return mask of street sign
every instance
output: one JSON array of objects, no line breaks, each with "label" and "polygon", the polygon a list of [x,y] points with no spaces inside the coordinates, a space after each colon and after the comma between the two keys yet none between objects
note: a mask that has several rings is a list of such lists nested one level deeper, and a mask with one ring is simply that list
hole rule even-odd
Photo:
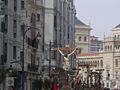
[{"label": "street sign", "polygon": [[7,76],[6,81],[7,86],[14,86],[14,77],[8,77]]}]

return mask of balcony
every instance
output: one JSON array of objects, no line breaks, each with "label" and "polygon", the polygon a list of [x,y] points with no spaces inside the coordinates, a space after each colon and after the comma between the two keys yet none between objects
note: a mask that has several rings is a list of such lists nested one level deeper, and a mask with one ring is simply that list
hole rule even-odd
[{"label": "balcony", "polygon": [[37,43],[36,38],[32,40],[31,38],[27,37],[26,36],[27,40],[28,41],[26,41],[28,45],[30,45],[32,47],[37,49],[38,47],[38,41]]},{"label": "balcony", "polygon": [[7,61],[7,54],[3,54],[5,55],[1,55],[0,60],[1,58],[1,63],[0,64],[2,64],[2,65],[6,63]]},{"label": "balcony", "polygon": [[37,72],[39,67],[37,66],[39,65],[32,64],[28,64],[28,67],[27,67],[29,71],[32,71]]}]

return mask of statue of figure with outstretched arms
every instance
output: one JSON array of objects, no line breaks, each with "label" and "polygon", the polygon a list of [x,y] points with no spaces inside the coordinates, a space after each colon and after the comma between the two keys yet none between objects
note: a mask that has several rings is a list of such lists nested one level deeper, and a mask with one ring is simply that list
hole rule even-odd
[{"label": "statue of figure with outstretched arms", "polygon": [[66,53],[65,55],[62,51],[62,49],[61,51],[59,47],[58,50],[60,53],[64,58],[63,64],[63,68],[66,70],[68,70],[70,65],[69,62],[69,56],[70,56],[75,52],[77,48],[76,48],[70,53]]}]

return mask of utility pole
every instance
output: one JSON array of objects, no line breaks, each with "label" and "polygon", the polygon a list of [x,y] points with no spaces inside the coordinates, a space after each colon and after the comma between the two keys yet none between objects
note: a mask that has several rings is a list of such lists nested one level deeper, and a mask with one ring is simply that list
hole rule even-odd
[{"label": "utility pole", "polygon": [[49,47],[50,51],[49,49],[49,80],[51,77],[51,46],[52,48],[51,44],[51,40],[50,39]]}]

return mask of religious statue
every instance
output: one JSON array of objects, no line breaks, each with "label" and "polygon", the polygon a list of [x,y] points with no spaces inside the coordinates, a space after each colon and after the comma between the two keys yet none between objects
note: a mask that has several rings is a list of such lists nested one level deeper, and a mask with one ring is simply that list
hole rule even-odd
[{"label": "religious statue", "polygon": [[64,54],[60,49],[59,47],[58,50],[63,57],[64,57],[63,66],[64,70],[68,70],[70,65],[69,62],[69,56],[70,56],[75,52],[77,48],[76,48],[70,53],[68,53]]}]

